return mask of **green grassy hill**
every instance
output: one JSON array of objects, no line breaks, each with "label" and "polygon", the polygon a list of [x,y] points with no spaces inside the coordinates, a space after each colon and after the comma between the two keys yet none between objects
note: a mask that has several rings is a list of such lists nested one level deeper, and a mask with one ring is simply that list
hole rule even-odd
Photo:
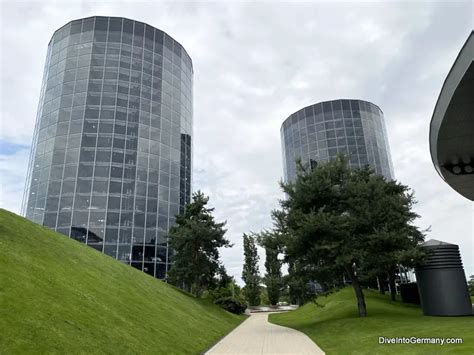
[{"label": "green grassy hill", "polygon": [[227,312],[209,302],[196,299],[166,284],[100,253],[85,245],[53,232],[5,210],[0,210],[0,354],[58,353],[163,354],[197,354],[208,348],[241,322],[245,318]]},{"label": "green grassy hill", "polygon": [[[275,314],[270,316],[270,322],[297,329],[305,333],[314,341],[328,354],[389,354],[393,353],[410,354],[423,354],[456,353],[474,354],[474,317],[431,317],[423,316],[419,307],[398,302],[391,302],[388,296],[381,295],[374,291],[365,291],[368,315],[366,318],[359,318],[353,288],[345,288],[338,292],[325,297],[321,297],[316,300],[322,307],[309,303],[295,311],[283,314]],[[417,337],[430,338],[434,337],[451,338],[463,338],[463,344],[443,345],[421,344],[379,344],[377,339],[381,337]]]}]

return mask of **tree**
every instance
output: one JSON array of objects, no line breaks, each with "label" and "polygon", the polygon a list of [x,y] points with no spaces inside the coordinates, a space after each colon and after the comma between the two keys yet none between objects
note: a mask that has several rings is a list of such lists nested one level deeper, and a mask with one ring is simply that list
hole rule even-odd
[{"label": "tree", "polygon": [[424,239],[424,233],[412,224],[418,216],[412,209],[415,203],[414,194],[408,187],[393,180],[385,180],[382,176],[375,174],[371,168],[367,168],[365,172],[354,172],[352,176],[362,175],[364,179],[349,179],[346,193],[352,218],[357,220],[357,233],[364,236],[366,249],[363,264],[365,272],[378,275],[384,274],[388,280],[392,300],[395,301],[396,292],[395,279],[399,269],[398,264],[402,263],[406,266],[414,266],[424,255],[423,250],[417,247]]},{"label": "tree", "polygon": [[[366,314],[366,305],[359,278],[360,273],[368,270],[375,265],[382,266],[374,262],[378,255],[385,251],[387,258],[383,265],[393,265],[393,261],[401,259],[402,253],[416,255],[413,251],[424,236],[410,224],[418,215],[412,213],[413,195],[407,193],[408,188],[395,182],[387,182],[370,168],[350,170],[344,157],[340,156],[324,164],[319,164],[311,170],[300,164],[298,176],[295,182],[280,183],[288,198],[280,202],[288,232],[285,241],[285,260],[298,266],[298,269],[322,283],[327,282],[343,272],[349,277],[357,299],[359,314],[363,318]],[[399,247],[389,244],[393,241],[382,233],[380,228],[384,228],[385,233],[396,234],[401,242]],[[380,208],[374,209],[374,205],[378,203],[380,198]],[[396,223],[390,220],[395,216],[397,217]],[[387,211],[392,207],[398,212]]]},{"label": "tree", "polygon": [[284,281],[288,286],[289,300],[291,304],[303,305],[308,299],[307,290],[307,285],[310,279],[303,276],[303,274],[299,272],[298,266],[294,261],[288,263],[288,275],[284,276]]},{"label": "tree", "polygon": [[468,285],[469,291],[471,296],[474,296],[474,275],[470,275],[469,282],[468,280]]},{"label": "tree", "polygon": [[227,274],[225,268],[222,264],[219,269],[214,288],[208,289],[205,293],[206,297],[213,301],[216,304],[230,312],[240,314],[244,312],[247,306],[244,298],[241,294],[241,289],[235,281],[233,277]]},{"label": "tree", "polygon": [[218,248],[232,246],[228,240],[223,237],[226,231],[224,228],[226,222],[221,223],[217,223],[212,214],[215,209],[205,207],[210,199],[199,191],[193,194],[191,203],[186,206],[184,212],[176,217],[176,225],[171,228],[169,234],[169,246],[174,249],[175,253],[172,267],[169,273],[169,278],[171,282],[178,286],[183,286],[196,296],[200,297],[203,291],[212,286],[215,281],[215,277],[220,269],[219,252]]},{"label": "tree", "polygon": [[277,305],[279,300],[281,290],[283,285],[282,280],[281,267],[281,263],[278,257],[278,250],[266,246],[265,250],[266,254],[266,258],[265,263],[266,273],[264,277],[264,282],[267,288],[268,297],[271,305]]},{"label": "tree", "polygon": [[344,185],[351,173],[342,159],[337,159],[324,164],[319,164],[315,169],[305,170],[301,164],[297,180],[293,183],[281,183],[282,187],[288,198],[280,203],[286,211],[288,227],[291,231],[291,237],[287,239],[287,254],[289,261],[297,262],[301,267],[314,275],[318,281],[331,274],[336,270],[340,272],[345,271],[350,279],[357,298],[360,316],[366,316],[366,310],[365,301],[356,271],[357,262],[360,258],[360,240],[352,234],[352,222],[343,198]]},{"label": "tree", "polygon": [[227,271],[224,265],[220,265],[217,272],[216,288],[226,287],[230,284],[234,284],[235,282],[233,276],[228,275]]},{"label": "tree", "polygon": [[242,274],[242,279],[245,283],[244,294],[250,306],[258,306],[260,303],[260,278],[258,266],[259,258],[256,245],[254,236],[243,234],[244,260],[244,264]]},{"label": "tree", "polygon": [[265,285],[269,301],[271,305],[277,305],[283,286],[283,280],[281,270],[281,261],[278,257],[280,253],[280,244],[281,240],[279,231],[276,227],[273,231],[264,231],[257,235],[257,239],[259,243],[265,250],[266,259],[265,260],[265,266],[266,272],[263,281]]}]

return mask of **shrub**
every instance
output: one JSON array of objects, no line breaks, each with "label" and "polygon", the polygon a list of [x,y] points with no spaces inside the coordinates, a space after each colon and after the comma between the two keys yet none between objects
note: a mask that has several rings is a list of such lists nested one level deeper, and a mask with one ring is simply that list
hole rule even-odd
[{"label": "shrub", "polygon": [[214,301],[215,304],[220,306],[222,308],[232,313],[239,314],[240,314],[244,313],[247,307],[247,305],[243,299],[239,297],[223,297]]},{"label": "shrub", "polygon": [[207,291],[206,297],[210,299],[212,302],[216,302],[215,301],[223,298],[232,297],[232,293],[230,289],[227,287],[221,287],[217,288],[208,290]]}]

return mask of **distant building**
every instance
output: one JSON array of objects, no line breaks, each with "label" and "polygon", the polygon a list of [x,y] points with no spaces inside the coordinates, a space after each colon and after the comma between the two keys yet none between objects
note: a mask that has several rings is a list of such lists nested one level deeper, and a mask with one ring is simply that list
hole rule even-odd
[{"label": "distant building", "polygon": [[191,184],[192,108],[192,89],[193,71],[191,59],[182,46],[167,34],[144,23],[117,17],[90,17],[70,22],[56,31],[49,43],[24,196],[22,212],[29,219],[66,235],[158,278],[164,278],[169,266],[169,253],[166,234],[179,212],[190,199]]},{"label": "distant building", "polygon": [[437,101],[430,124],[430,150],[433,163],[437,171],[445,182],[461,195],[472,201],[474,200],[474,32],[471,32],[446,78]]},{"label": "distant building", "polygon": [[371,165],[377,173],[389,178],[394,177],[392,164],[383,114],[379,107],[369,102],[361,100],[336,100],[318,103],[304,108],[290,115],[283,123],[281,129],[281,136],[283,157],[284,181],[294,181],[296,177],[296,159],[301,158],[302,162],[312,166],[320,162],[326,162],[340,154],[348,155],[351,169]]}]

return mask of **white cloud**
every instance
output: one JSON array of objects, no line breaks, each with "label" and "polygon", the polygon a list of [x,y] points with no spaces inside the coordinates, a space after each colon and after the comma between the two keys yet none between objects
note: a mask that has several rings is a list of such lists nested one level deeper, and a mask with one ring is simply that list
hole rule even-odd
[{"label": "white cloud", "polygon": [[18,213],[20,212],[24,189],[28,158],[29,158],[29,149],[22,149],[12,154],[0,154],[0,207]]},{"label": "white cloud", "polygon": [[[221,251],[229,272],[240,278],[242,255],[241,234],[271,226],[270,209],[277,207],[277,199],[282,197],[278,184],[282,174],[280,126],[284,119],[296,110],[319,101],[348,97],[366,99],[380,106],[384,112],[397,179],[414,188],[419,203],[416,208],[423,217],[419,223],[422,228],[432,224],[431,237],[460,244],[467,273],[474,273],[472,203],[452,191],[437,175],[431,163],[428,146],[429,121],[443,81],[472,26],[472,4],[468,2],[442,2],[298,3],[188,3],[71,2],[67,3],[2,3],[2,57],[1,74],[2,126],[0,138],[28,144],[31,140],[47,43],[54,30],[73,19],[93,15],[123,16],[146,22],[165,31],[182,43],[192,58],[194,65],[194,187],[210,195],[218,220],[228,220],[228,236],[235,244],[234,248]],[[19,184],[26,170],[27,156],[19,154],[9,168],[2,172],[2,200],[21,200]],[[18,212],[19,205],[11,204],[6,207]]]}]

